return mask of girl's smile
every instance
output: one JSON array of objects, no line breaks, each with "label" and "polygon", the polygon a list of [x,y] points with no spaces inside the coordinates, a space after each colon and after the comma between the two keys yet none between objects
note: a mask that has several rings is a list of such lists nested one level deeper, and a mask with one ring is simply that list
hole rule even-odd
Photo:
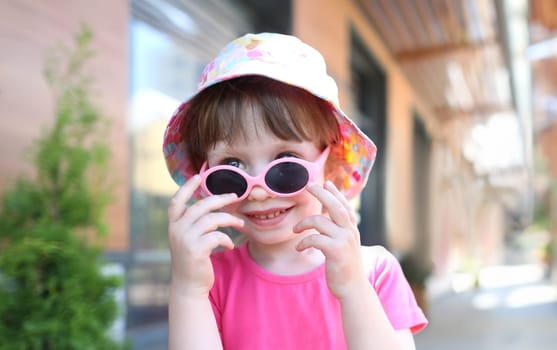
[{"label": "girl's smile", "polygon": [[257,226],[268,227],[274,226],[279,224],[286,216],[289,211],[292,207],[287,208],[275,208],[267,210],[256,211],[248,212],[244,212],[243,215],[250,221]]}]

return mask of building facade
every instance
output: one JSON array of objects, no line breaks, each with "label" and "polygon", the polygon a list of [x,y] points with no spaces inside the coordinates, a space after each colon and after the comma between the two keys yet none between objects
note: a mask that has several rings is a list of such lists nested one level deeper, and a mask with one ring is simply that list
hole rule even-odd
[{"label": "building facade", "polygon": [[378,145],[378,157],[366,190],[354,204],[360,214],[360,227],[364,244],[383,244],[400,257],[413,251],[435,265],[432,293],[446,287],[445,273],[469,267],[469,261],[484,263],[500,261],[500,248],[505,232],[505,206],[476,175],[462,155],[462,121],[443,121],[437,118],[431,106],[421,98],[379,35],[361,0],[300,0],[278,1],[231,0],[185,1],[176,0],[86,1],[54,1],[8,0],[0,2],[0,150],[0,191],[19,174],[30,174],[32,170],[22,160],[25,150],[53,119],[53,99],[41,74],[46,50],[60,43],[69,43],[84,22],[92,29],[95,55],[90,67],[95,79],[95,98],[111,121],[112,171],[116,184],[107,218],[110,229],[106,245],[106,258],[124,266],[126,277],[126,322],[128,330],[138,337],[157,334],[158,326],[166,321],[167,292],[170,272],[166,238],[166,205],[176,186],[166,172],[161,147],[164,126],[180,101],[195,91],[196,81],[204,65],[225,43],[246,32],[273,31],[297,35],[325,55],[330,75],[338,82],[342,107]]}]

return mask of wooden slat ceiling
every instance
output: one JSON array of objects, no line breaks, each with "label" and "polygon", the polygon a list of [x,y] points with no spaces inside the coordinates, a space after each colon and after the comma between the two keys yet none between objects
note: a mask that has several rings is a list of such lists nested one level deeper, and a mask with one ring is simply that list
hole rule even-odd
[{"label": "wooden slat ceiling", "polygon": [[417,91],[434,112],[440,121],[456,118],[471,117],[481,119],[493,113],[512,111],[511,86],[501,44],[494,1],[480,0],[360,0],[362,5],[392,54],[399,62]]}]

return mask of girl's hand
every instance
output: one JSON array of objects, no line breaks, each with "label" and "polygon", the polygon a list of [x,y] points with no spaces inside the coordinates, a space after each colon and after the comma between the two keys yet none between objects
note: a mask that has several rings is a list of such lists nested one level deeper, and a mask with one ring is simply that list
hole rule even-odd
[{"label": "girl's hand", "polygon": [[172,286],[180,293],[192,296],[208,295],[214,281],[214,275],[210,255],[213,249],[220,246],[230,249],[234,248],[234,244],[228,235],[217,230],[218,228],[227,226],[240,227],[244,224],[242,220],[227,213],[216,211],[231,203],[236,198],[236,194],[229,194],[210,196],[198,201],[189,207],[186,206],[188,201],[201,182],[197,174],[184,184],[173,196],[168,207],[168,234],[172,265]]},{"label": "girl's hand", "polygon": [[323,187],[316,184],[309,185],[307,190],[322,203],[329,216],[321,215],[310,216],[299,222],[294,228],[294,232],[301,232],[308,229],[315,229],[321,234],[312,234],[302,239],[296,248],[300,251],[311,247],[321,250],[326,258],[326,275],[328,286],[333,295],[340,299],[356,295],[363,290],[362,286],[369,283],[365,274],[361,258],[360,235],[357,225],[356,216],[349,203],[332,182],[327,181]]}]

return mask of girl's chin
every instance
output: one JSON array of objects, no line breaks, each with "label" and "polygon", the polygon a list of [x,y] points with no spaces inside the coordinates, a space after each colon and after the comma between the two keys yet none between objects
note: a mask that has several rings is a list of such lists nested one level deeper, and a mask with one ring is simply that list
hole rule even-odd
[{"label": "girl's chin", "polygon": [[286,243],[295,240],[300,237],[300,236],[292,231],[292,226],[288,230],[284,228],[278,229],[264,230],[255,227],[251,231],[248,225],[245,225],[241,233],[251,241],[257,244],[266,245],[276,245]]}]

